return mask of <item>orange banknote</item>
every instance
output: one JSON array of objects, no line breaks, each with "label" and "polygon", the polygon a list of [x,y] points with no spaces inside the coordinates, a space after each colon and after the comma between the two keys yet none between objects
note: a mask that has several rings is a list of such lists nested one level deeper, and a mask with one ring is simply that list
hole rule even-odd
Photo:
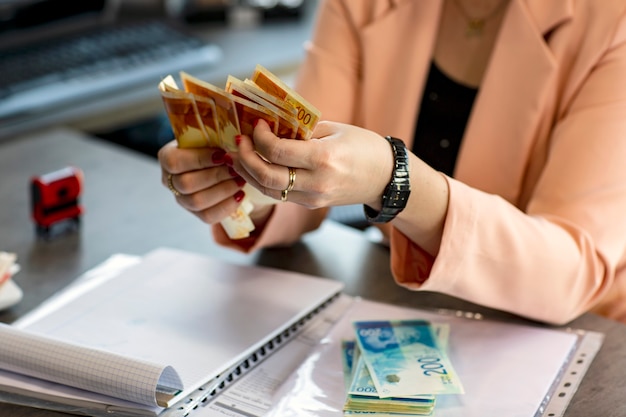
[{"label": "orange banknote", "polygon": [[278,127],[276,131],[276,135],[282,138],[295,138],[297,134],[299,126],[294,114],[288,114],[282,109],[276,106],[272,103],[254,94],[244,86],[244,82],[232,76],[229,76],[225,87],[226,91],[242,99],[253,102],[277,116],[278,123]]},{"label": "orange banknote", "polygon": [[288,103],[297,109],[297,119],[300,124],[306,133],[306,139],[310,138],[310,136],[321,115],[320,111],[268,70],[261,65],[257,65],[251,79],[252,82],[267,93],[279,99]]},{"label": "orange banknote", "polygon": [[[184,148],[209,146],[222,148],[230,152],[237,152],[237,147],[235,137],[240,134],[252,135],[257,120],[264,119],[276,135],[282,138],[309,139],[316,124],[322,115],[317,109],[273,74],[258,64],[252,77],[243,81],[232,76],[228,77],[225,88],[218,87],[184,72],[180,73],[183,89],[179,88],[171,74],[159,82],[159,88],[172,129],[179,146]],[[255,227],[249,216],[255,204],[274,204],[278,201],[270,198],[248,184],[243,187],[246,195],[236,211],[220,222],[231,239],[241,239],[249,236]]]}]

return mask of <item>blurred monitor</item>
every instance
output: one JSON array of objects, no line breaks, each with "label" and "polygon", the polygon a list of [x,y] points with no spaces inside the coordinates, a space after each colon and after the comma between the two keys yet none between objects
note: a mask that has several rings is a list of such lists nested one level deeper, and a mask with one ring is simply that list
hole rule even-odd
[{"label": "blurred monitor", "polygon": [[0,0],[0,48],[3,49],[17,45],[22,45],[51,36],[59,36],[98,25],[108,24],[114,20],[120,3],[120,0],[80,0],[76,1],[58,0]]},{"label": "blurred monitor", "polygon": [[181,17],[190,22],[215,21],[227,21],[229,13],[234,9],[251,9],[258,13],[261,21],[269,21],[277,19],[291,19],[301,17],[305,7],[305,0],[165,0],[165,6],[168,13],[173,16]]}]

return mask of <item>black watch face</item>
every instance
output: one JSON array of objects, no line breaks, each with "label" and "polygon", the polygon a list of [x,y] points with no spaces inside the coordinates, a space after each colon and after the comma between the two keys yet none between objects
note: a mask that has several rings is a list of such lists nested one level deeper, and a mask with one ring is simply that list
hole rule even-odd
[{"label": "black watch face", "polygon": [[388,207],[389,208],[395,208],[393,209],[401,208],[401,209],[405,207],[410,194],[410,190],[402,190],[394,189],[396,190],[391,190],[388,194],[384,196],[383,201],[383,209]]},{"label": "black watch face", "polygon": [[368,221],[376,223],[385,223],[390,221],[405,208],[410,194],[410,189],[408,167],[408,157],[406,149],[403,142],[399,139],[388,136],[384,138],[391,144],[394,153],[395,165],[393,173],[393,178],[386,188],[383,194],[381,211],[377,213],[370,208],[365,210]]}]

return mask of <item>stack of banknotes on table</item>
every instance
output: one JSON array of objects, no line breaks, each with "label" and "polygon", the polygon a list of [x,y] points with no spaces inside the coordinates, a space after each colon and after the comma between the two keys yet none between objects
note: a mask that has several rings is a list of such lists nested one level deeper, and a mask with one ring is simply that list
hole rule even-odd
[{"label": "stack of banknotes on table", "polygon": [[347,395],[344,407],[344,415],[357,415],[361,414],[396,417],[433,414],[437,396],[447,394],[464,394],[464,389],[446,353],[449,330],[448,324],[433,324],[420,320],[402,320],[398,321],[360,321],[354,323],[355,339],[342,342],[344,373]]},{"label": "stack of banknotes on table", "polygon": [[[170,74],[159,83],[159,88],[172,129],[179,146],[183,148],[206,147],[218,147],[230,152],[237,152],[235,137],[242,134],[251,136],[257,120],[264,119],[278,137],[305,140],[311,138],[313,130],[321,115],[317,109],[263,66],[257,65],[250,79],[241,80],[232,76],[227,77],[225,88],[218,87],[181,71],[180,77],[183,85],[182,90]],[[249,236],[254,227],[249,215],[255,204],[273,204],[277,202],[247,184],[244,188],[246,196],[237,211],[220,222],[231,239],[241,239]]]}]

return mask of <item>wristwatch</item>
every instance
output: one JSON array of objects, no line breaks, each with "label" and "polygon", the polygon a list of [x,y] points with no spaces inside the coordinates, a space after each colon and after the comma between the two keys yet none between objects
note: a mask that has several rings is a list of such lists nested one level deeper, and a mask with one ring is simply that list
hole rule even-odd
[{"label": "wristwatch", "polygon": [[390,143],[394,157],[394,166],[391,180],[385,189],[382,198],[382,209],[378,212],[367,205],[364,205],[364,209],[365,215],[368,221],[374,223],[386,223],[394,219],[406,206],[410,193],[409,168],[408,154],[404,142],[397,138],[386,136],[385,139]]}]

